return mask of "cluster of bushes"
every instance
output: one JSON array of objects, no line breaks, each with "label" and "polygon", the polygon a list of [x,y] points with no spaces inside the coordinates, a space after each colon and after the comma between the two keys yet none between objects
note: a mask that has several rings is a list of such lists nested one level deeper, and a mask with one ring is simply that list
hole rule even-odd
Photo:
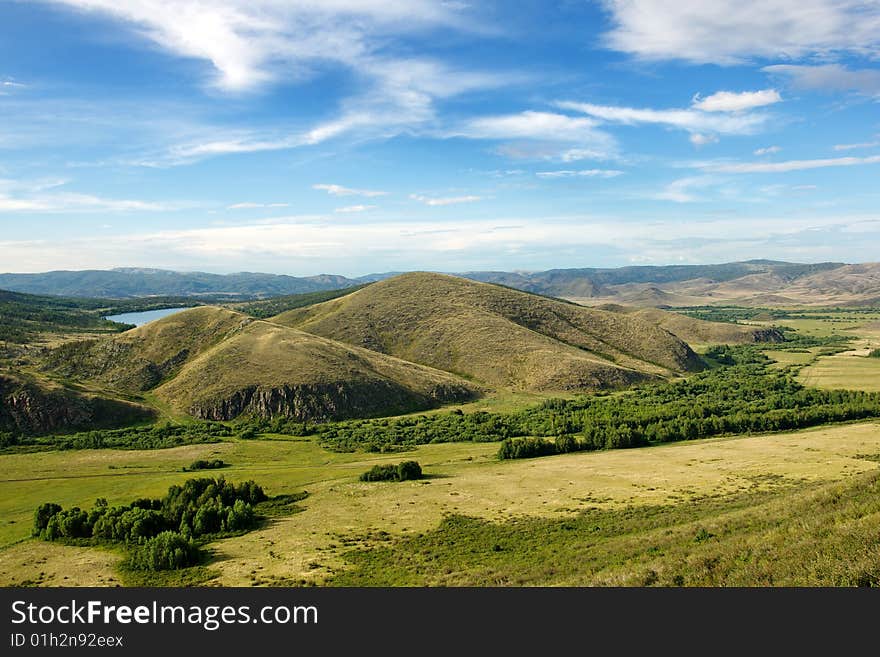
[{"label": "cluster of bushes", "polygon": [[222,460],[221,459],[205,460],[200,459],[192,462],[188,468],[184,468],[184,471],[192,471],[214,469],[218,469],[226,467],[229,465]]},{"label": "cluster of bushes", "polygon": [[458,410],[450,413],[364,420],[353,420],[315,427],[321,445],[332,451],[351,452],[360,449],[370,452],[390,452],[399,451],[401,447],[409,447],[421,444],[451,442],[492,442],[519,435],[515,416],[495,414],[481,411],[465,414]]},{"label": "cluster of bushes", "polygon": [[202,558],[195,539],[249,530],[256,525],[258,519],[254,506],[268,499],[261,487],[251,480],[235,485],[222,479],[203,478],[187,480],[182,486],[171,486],[162,499],[139,499],[126,506],[109,506],[105,499],[98,499],[89,512],[75,507],[66,510],[56,503],[44,503],[35,510],[33,535],[45,540],[87,541],[122,544],[130,550],[130,567],[151,570],[173,569],[193,565]]},{"label": "cluster of bushes", "polygon": [[48,447],[55,449],[161,449],[193,444],[215,443],[236,435],[236,430],[226,425],[216,422],[197,422],[192,424],[180,425],[167,424],[131,427],[120,429],[88,431],[65,435],[52,435],[36,437],[28,437],[11,435],[0,443],[0,448],[15,446]]},{"label": "cluster of bushes", "polygon": [[415,461],[405,461],[397,464],[377,465],[360,475],[360,480],[369,482],[378,481],[400,481],[422,479],[423,473],[420,464]]},{"label": "cluster of bushes", "polygon": [[880,347],[869,352],[868,357],[875,358],[880,358]]}]

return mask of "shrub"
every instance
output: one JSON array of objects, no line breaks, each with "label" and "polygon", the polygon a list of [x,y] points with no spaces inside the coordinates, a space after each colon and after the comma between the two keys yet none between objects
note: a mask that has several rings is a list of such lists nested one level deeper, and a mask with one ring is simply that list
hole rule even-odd
[{"label": "shrub", "polygon": [[399,481],[421,479],[423,474],[420,464],[415,461],[405,461],[397,464],[377,465],[359,476],[361,481]]},{"label": "shrub", "polygon": [[880,348],[876,348],[878,349],[873,349],[870,353],[869,351],[868,357],[875,358],[880,358]]},{"label": "shrub", "polygon": [[152,538],[146,540],[135,548],[131,553],[129,560],[130,567],[137,570],[143,570],[154,571],[180,569],[197,564],[201,559],[201,552],[190,538],[186,538],[179,533],[168,531],[164,531]]},{"label": "shrub", "polygon": [[[219,469],[229,466],[222,459],[204,460],[200,460],[195,461],[189,466],[188,470],[193,471],[211,469]],[[188,468],[184,468],[185,472]]]}]

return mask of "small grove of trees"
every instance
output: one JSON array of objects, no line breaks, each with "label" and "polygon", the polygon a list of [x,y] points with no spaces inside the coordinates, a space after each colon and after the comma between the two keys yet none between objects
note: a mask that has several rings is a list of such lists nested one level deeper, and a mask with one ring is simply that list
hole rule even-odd
[{"label": "small grove of trees", "polygon": [[406,461],[396,464],[376,465],[368,471],[360,475],[360,480],[369,482],[378,481],[400,481],[422,479],[423,473],[420,464],[415,461]]},{"label": "small grove of trees", "polygon": [[184,471],[192,471],[214,469],[218,469],[226,467],[229,465],[220,459],[204,460],[200,459],[192,462],[188,468],[184,468]]},{"label": "small grove of trees", "polygon": [[261,487],[251,480],[236,485],[222,479],[203,478],[187,480],[182,486],[171,486],[162,499],[139,499],[126,506],[109,506],[105,498],[98,499],[88,512],[76,506],[66,510],[56,503],[44,503],[35,510],[33,535],[48,541],[66,540],[124,544],[130,553],[129,565],[133,568],[155,570],[180,568],[197,563],[202,556],[195,541],[201,538],[244,531],[254,527],[259,519],[253,506],[268,499]]},{"label": "small grove of trees", "polygon": [[868,357],[875,358],[880,358],[880,347],[869,352]]}]

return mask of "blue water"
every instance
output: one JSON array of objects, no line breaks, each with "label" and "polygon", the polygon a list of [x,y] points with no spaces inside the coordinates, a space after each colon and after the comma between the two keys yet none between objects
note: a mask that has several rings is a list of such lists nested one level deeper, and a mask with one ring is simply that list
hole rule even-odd
[{"label": "blue water", "polygon": [[105,318],[112,321],[140,326],[150,322],[176,313],[190,308],[182,307],[180,308],[172,308],[139,312],[126,313],[108,316]]}]

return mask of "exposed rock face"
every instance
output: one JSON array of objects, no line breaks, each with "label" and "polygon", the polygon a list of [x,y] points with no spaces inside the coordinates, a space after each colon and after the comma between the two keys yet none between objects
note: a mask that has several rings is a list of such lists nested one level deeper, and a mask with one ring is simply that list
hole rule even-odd
[{"label": "exposed rock face", "polygon": [[231,420],[243,414],[259,416],[264,418],[281,416],[303,421],[319,422],[380,415],[389,415],[427,409],[446,402],[461,402],[473,399],[474,392],[463,386],[440,384],[421,394],[390,382],[371,381],[363,383],[349,382],[272,387],[251,387],[240,390],[225,398],[208,403],[199,403],[190,408],[190,413],[197,418],[220,421]]},{"label": "exposed rock face", "polygon": [[768,328],[756,330],[752,333],[754,342],[759,343],[781,343],[786,340],[782,331],[776,328]]},{"label": "exposed rock face", "polygon": [[37,435],[56,432],[64,432],[87,429],[117,427],[154,418],[154,412],[144,407],[104,398],[84,396],[68,390],[45,390],[34,384],[0,376],[0,430],[29,435]]}]

